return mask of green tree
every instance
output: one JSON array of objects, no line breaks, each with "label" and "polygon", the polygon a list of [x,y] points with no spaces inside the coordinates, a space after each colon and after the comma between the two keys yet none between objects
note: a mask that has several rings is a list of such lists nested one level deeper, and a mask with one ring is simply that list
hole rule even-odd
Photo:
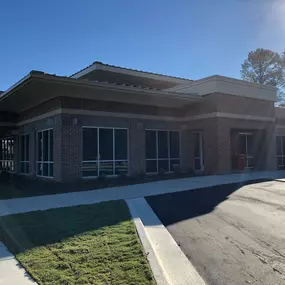
[{"label": "green tree", "polygon": [[258,48],[254,51],[249,52],[248,57],[242,65],[241,73],[241,77],[245,80],[256,83],[274,86],[278,88],[277,100],[278,104],[284,102],[284,94],[283,90],[285,83],[285,51],[280,54],[267,49]]}]

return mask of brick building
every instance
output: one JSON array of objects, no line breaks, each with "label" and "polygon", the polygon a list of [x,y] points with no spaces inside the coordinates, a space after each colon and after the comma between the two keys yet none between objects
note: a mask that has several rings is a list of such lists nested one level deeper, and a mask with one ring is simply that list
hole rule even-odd
[{"label": "brick building", "polygon": [[255,84],[236,79],[219,76],[207,77],[196,81],[118,67],[96,62],[69,77],[64,77],[33,71],[6,91],[0,94],[0,168],[16,173],[41,178],[64,182],[80,179],[96,178],[100,175],[118,175],[122,173],[132,175],[143,173],[173,172],[176,168],[186,172],[193,170],[200,173],[211,174],[253,170],[274,170],[285,166],[285,108],[275,107],[276,91],[274,87]]}]

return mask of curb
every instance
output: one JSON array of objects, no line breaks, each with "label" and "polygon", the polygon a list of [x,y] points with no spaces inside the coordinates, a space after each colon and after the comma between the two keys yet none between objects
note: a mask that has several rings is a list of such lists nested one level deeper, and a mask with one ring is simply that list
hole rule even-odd
[{"label": "curb", "polygon": [[206,284],[189,260],[182,251],[168,231],[158,218],[144,198],[139,198],[137,199],[130,199],[125,201],[128,205],[134,222],[137,228],[137,231],[145,251],[147,253],[148,259],[156,281],[158,285],[206,285]]},{"label": "curb", "polygon": [[159,264],[157,258],[149,240],[147,233],[140,218],[138,216],[136,212],[136,210],[134,206],[130,201],[131,200],[125,200],[129,208],[132,217],[136,227],[137,231],[139,237],[143,247],[149,263],[154,277],[156,281],[157,285],[171,285],[166,279],[160,265]]}]

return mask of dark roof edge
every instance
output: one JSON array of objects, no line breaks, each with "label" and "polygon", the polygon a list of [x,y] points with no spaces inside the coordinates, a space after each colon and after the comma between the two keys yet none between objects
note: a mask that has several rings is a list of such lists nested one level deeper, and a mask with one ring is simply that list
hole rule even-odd
[{"label": "dark roof edge", "polygon": [[[122,85],[118,85],[113,83],[88,81],[83,79],[78,79],[72,78],[65,76],[59,76],[46,73],[39,71],[32,71],[16,83],[3,93],[0,96],[0,102],[10,95],[10,93],[15,93],[19,89],[24,86],[30,83],[33,79],[40,80],[50,80],[57,81],[61,83],[72,83],[81,86],[97,87],[129,91],[144,92],[160,95],[173,96],[173,92],[169,92],[162,90],[153,89],[147,88],[142,88],[134,86]],[[197,100],[196,94],[189,94],[185,95],[179,94],[179,98],[192,99],[190,98],[194,96]],[[198,96],[198,98],[202,100],[202,98]]]},{"label": "dark roof edge", "polygon": [[116,68],[117,69],[133,72],[142,73],[142,74],[158,76],[165,77],[171,79],[176,79],[186,81],[193,81],[193,80],[185,78],[173,76],[162,74],[151,72],[150,72],[139,70],[123,67],[112,65],[106,64],[99,61],[96,61],[82,69],[77,72],[76,72],[69,76],[72,77],[80,73],[93,66],[100,65],[104,67]]}]

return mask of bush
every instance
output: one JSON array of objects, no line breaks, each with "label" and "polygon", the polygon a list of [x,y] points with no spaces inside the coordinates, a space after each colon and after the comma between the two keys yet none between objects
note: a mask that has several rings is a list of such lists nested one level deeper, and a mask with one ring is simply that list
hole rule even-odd
[{"label": "bush", "polygon": [[0,182],[5,183],[9,183],[11,179],[11,174],[5,170],[4,170],[0,172]]}]

